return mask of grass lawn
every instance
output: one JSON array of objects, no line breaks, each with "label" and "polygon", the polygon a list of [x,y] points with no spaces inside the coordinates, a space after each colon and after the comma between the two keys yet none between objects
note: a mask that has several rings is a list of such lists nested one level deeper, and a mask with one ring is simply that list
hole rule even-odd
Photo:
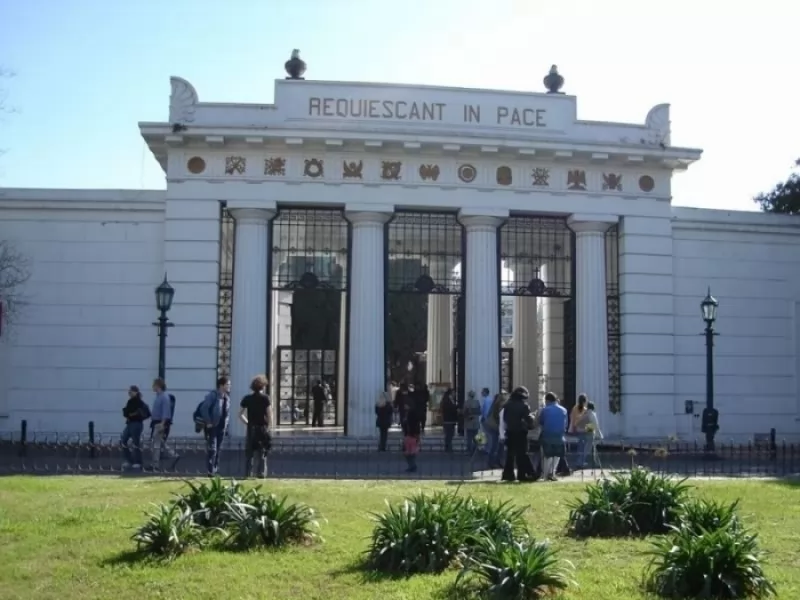
[{"label": "grass lawn", "polygon": [[[155,479],[118,479],[106,477],[0,477],[0,598],[129,600],[145,598],[284,599],[335,599],[374,600],[443,598],[456,573],[399,580],[367,580],[354,568],[372,527],[367,513],[382,510],[385,499],[393,501],[421,489],[445,488],[445,483],[420,483],[315,481],[269,481],[263,488],[312,505],[328,520],[321,529],[326,542],[318,547],[293,549],[274,553],[233,554],[210,551],[185,556],[166,566],[131,563],[120,559],[133,548],[129,538],[150,503],[167,500],[184,486],[181,482]],[[583,484],[484,485],[467,483],[462,489],[478,497],[510,499],[530,507],[529,518],[536,536],[549,538],[576,567],[575,577],[580,586],[562,597],[597,600],[619,600],[647,598],[638,587],[648,548],[647,540],[604,540],[576,541],[562,536],[568,501],[582,492]],[[779,482],[753,481],[697,481],[696,493],[727,501],[741,498],[741,510],[747,524],[759,531],[763,547],[771,552],[766,572],[776,580],[780,598],[800,598],[800,488]]]}]

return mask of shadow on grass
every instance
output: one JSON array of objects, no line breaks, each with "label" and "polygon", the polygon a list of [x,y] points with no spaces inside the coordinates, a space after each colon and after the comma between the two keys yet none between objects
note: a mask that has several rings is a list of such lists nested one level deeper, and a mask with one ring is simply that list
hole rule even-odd
[{"label": "shadow on grass", "polygon": [[143,566],[163,566],[172,562],[172,558],[162,557],[157,557],[141,551],[133,550],[126,550],[100,561],[100,566],[104,568]]},{"label": "shadow on grass", "polygon": [[[359,558],[342,568],[331,572],[331,576],[335,578],[350,575],[358,575],[360,583],[366,584],[371,583],[377,583],[385,581],[401,581],[414,577],[418,573],[395,573],[380,571],[372,566],[367,557]],[[427,574],[438,574],[436,573],[424,573]]]}]

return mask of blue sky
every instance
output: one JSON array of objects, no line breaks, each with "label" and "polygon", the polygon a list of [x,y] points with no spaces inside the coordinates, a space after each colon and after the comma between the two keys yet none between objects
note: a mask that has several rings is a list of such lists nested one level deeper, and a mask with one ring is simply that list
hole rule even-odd
[{"label": "blue sky", "polygon": [[300,48],[311,79],[389,82],[542,91],[542,78],[555,62],[566,79],[565,91],[578,97],[579,118],[642,123],[649,108],[664,101],[672,104],[673,144],[704,149],[702,161],[674,179],[674,204],[732,209],[753,209],[752,196],[786,177],[800,152],[799,85],[797,76],[796,24],[800,18],[800,3],[772,0],[736,5],[694,1],[588,0],[404,0],[398,3],[375,0],[44,0],[0,0],[0,64],[17,75],[0,83],[7,91],[6,105],[16,111],[0,117],[0,187],[164,188],[163,174],[139,137],[137,122],[167,120],[170,74],[186,78],[195,86],[202,101],[272,102],[274,79],[284,77],[282,66],[293,48]]}]

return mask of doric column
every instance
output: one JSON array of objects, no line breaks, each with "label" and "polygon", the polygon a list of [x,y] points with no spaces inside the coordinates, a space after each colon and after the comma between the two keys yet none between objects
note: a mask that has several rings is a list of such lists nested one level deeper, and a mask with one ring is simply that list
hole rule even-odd
[{"label": "doric column", "polygon": [[618,219],[605,216],[589,215],[573,215],[567,222],[576,234],[576,324],[576,360],[577,366],[576,394],[586,393],[595,404],[602,428],[610,413],[608,405],[609,388],[608,357],[606,267],[605,233]]},{"label": "doric column", "polygon": [[[236,407],[240,398],[248,393],[248,386],[253,376],[265,373],[271,381],[269,348],[270,328],[268,316],[269,299],[268,262],[270,250],[269,223],[276,211],[272,208],[263,208],[263,204],[237,207],[236,203],[229,203],[229,209],[236,222],[234,269],[233,309],[231,367],[232,402]],[[242,436],[244,432],[238,419],[231,418],[232,432]]]},{"label": "doric column", "polygon": [[377,394],[385,388],[385,376],[384,313],[385,309],[384,252],[384,225],[392,214],[382,207],[347,205],[347,218],[352,224],[352,235],[350,285],[348,380],[347,405],[347,435],[356,437],[376,435],[374,409]]},{"label": "doric column", "polygon": [[[530,296],[514,296],[513,301],[513,387],[526,386],[533,397],[537,396],[538,388],[539,361],[538,342],[539,335],[538,320],[538,298]],[[514,273],[514,281],[517,287],[526,286],[538,273],[538,266],[520,261],[510,261],[508,265]]]},{"label": "doric column", "polygon": [[[543,332],[542,351],[543,372],[546,380],[544,390],[552,392],[563,398],[564,391],[564,300],[557,298],[543,298],[542,323]],[[558,269],[567,268],[558,261],[547,261],[542,269],[542,278],[546,285],[553,287],[556,282],[564,281],[563,274],[558,273]]]},{"label": "doric column", "polygon": [[503,222],[502,212],[491,216],[467,214],[462,211],[460,219],[466,229],[467,243],[466,272],[466,331],[464,368],[465,372],[465,392],[473,390],[478,394],[483,387],[488,387],[492,393],[496,393],[500,383],[500,349],[497,229]]},{"label": "doric column", "polygon": [[427,375],[428,383],[440,383],[449,382],[452,386],[451,366],[452,362],[451,357],[453,342],[452,338],[453,314],[451,296],[443,294],[431,294],[428,298],[428,317],[427,340]]}]

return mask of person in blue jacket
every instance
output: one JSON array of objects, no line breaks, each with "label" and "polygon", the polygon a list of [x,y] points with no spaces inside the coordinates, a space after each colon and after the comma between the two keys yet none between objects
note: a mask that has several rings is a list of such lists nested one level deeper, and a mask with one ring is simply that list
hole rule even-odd
[{"label": "person in blue jacket", "polygon": [[209,477],[217,474],[221,446],[228,429],[230,414],[230,392],[231,386],[230,379],[226,377],[220,377],[217,381],[217,388],[207,394],[202,405],[201,412],[205,427],[204,431],[207,447],[207,469]]}]

